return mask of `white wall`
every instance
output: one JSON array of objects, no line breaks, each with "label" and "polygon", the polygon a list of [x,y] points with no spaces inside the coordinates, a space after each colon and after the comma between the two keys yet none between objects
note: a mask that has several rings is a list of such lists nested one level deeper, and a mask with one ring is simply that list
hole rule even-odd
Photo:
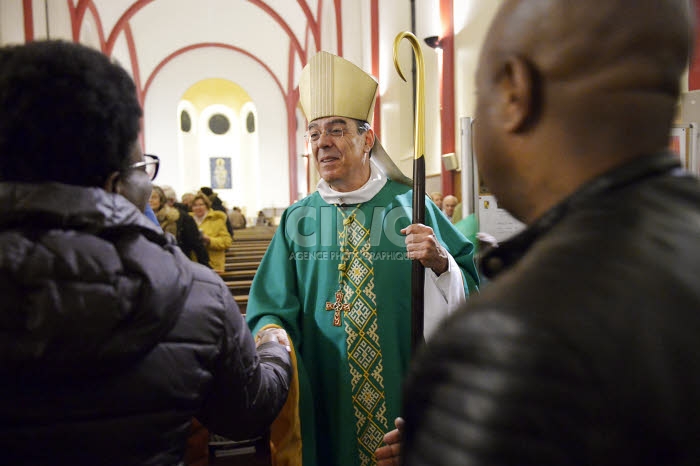
[{"label": "white wall", "polygon": [[475,103],[475,83],[474,79],[478,61],[478,56],[487,31],[493,17],[503,0],[493,0],[486,2],[475,0],[465,0],[459,8],[455,7],[455,106],[457,114],[457,118],[469,116],[473,117]]},{"label": "white wall", "polygon": [[[243,175],[238,181],[238,188],[234,184],[234,189],[229,199],[228,207],[238,206],[246,209],[255,194],[257,182],[260,176],[262,167],[256,163],[256,158],[259,153],[259,117],[256,106],[253,103],[249,102],[242,106],[240,113],[241,129],[240,149],[241,153],[239,169]],[[248,133],[246,119],[249,112],[253,113],[255,120],[255,131],[252,133]]]},{"label": "white wall", "polygon": [[0,44],[24,43],[24,24],[22,4],[22,0],[0,0]]},{"label": "white wall", "polygon": [[442,34],[440,19],[439,0],[416,0],[416,36],[420,42],[425,64],[425,149],[426,165],[426,175],[433,175],[441,173],[442,166],[441,161],[442,148],[441,139],[441,128],[440,97],[442,54],[440,50],[430,48],[423,40],[428,37]]},{"label": "white wall", "polygon": [[393,42],[396,35],[403,31],[410,30],[410,3],[403,0],[384,0],[379,2],[380,28],[380,66],[379,87],[381,95],[381,141],[387,152],[401,170],[410,177],[412,172],[413,140],[413,120],[412,97],[413,93],[410,75],[411,63],[411,48],[406,44],[402,44],[400,61],[408,82],[403,82],[395,70],[393,62]]},{"label": "white wall", "polygon": [[250,211],[257,211],[264,207],[278,207],[289,205],[289,173],[287,161],[287,135],[286,110],[281,92],[269,74],[251,59],[238,53],[218,48],[205,48],[195,50],[177,57],[166,65],[155,79],[148,93],[144,106],[146,118],[144,126],[146,151],[161,155],[162,164],[173,166],[157,176],[159,183],[172,185],[178,193],[191,189],[178,175],[183,169],[177,159],[179,118],[178,104],[187,89],[196,82],[208,78],[218,78],[227,79],[243,87],[255,103],[257,110],[257,129],[259,140],[259,159],[251,164],[249,168],[251,175],[256,172],[262,175],[256,181],[246,186],[242,202]]},{"label": "white wall", "polygon": [[[175,190],[179,200],[185,192],[196,192],[201,186],[194,181],[200,179],[200,166],[197,157],[199,153],[198,143],[199,135],[199,126],[197,123],[200,119],[199,113],[193,104],[185,100],[181,100],[178,105],[174,123],[178,126],[178,136],[177,157],[175,161],[181,169],[175,178],[177,181],[176,185],[171,185]],[[183,132],[179,130],[180,124],[180,115],[183,110],[189,114],[191,122],[191,126],[189,132]],[[155,183],[165,184],[159,174],[159,176]],[[185,178],[185,173],[190,177],[186,182]]]}]

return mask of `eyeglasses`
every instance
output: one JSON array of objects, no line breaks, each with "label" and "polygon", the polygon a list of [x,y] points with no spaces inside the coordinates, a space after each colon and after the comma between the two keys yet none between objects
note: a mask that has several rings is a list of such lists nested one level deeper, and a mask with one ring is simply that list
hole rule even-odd
[{"label": "eyeglasses", "polygon": [[159,167],[159,157],[155,155],[151,154],[144,154],[144,161],[135,163],[129,166],[130,169],[138,169],[142,168],[144,172],[148,175],[151,181],[153,181],[157,175]]},{"label": "eyeglasses", "polygon": [[306,139],[312,142],[317,142],[320,138],[322,134],[324,134],[333,138],[336,139],[343,137],[344,133],[347,132],[347,129],[339,128],[331,128],[333,129],[323,131],[316,129],[311,130],[305,135]]}]

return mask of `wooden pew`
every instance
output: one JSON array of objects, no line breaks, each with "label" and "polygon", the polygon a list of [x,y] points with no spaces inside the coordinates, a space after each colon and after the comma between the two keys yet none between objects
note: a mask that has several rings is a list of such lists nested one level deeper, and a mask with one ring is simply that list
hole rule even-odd
[{"label": "wooden pew", "polygon": [[235,231],[233,244],[226,252],[225,271],[220,274],[237,302],[242,313],[246,311],[250,286],[275,231],[275,227],[253,227]]},{"label": "wooden pew", "polygon": [[256,268],[248,268],[246,269],[242,269],[227,271],[219,273],[219,274],[225,282],[230,282],[240,280],[245,280],[249,279],[252,280],[257,270]]},{"label": "wooden pew", "polygon": [[257,270],[260,264],[260,260],[252,260],[246,261],[232,260],[225,263],[225,272],[240,270]]},{"label": "wooden pew", "polygon": [[257,252],[255,253],[227,253],[225,257],[225,263],[232,266],[242,263],[248,262],[252,262],[255,264],[248,264],[257,270],[257,267],[264,256],[264,252]]}]

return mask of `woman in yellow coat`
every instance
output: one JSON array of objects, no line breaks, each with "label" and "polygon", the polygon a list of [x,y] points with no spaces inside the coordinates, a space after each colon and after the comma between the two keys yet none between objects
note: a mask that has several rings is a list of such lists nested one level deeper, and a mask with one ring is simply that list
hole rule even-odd
[{"label": "woman in yellow coat", "polygon": [[232,244],[232,238],[227,229],[226,224],[227,217],[225,213],[211,209],[211,203],[208,197],[201,193],[197,193],[192,202],[192,215],[195,220],[202,235],[202,239],[206,247],[209,254],[210,266],[215,270],[219,272],[223,272],[225,267],[225,252]]}]

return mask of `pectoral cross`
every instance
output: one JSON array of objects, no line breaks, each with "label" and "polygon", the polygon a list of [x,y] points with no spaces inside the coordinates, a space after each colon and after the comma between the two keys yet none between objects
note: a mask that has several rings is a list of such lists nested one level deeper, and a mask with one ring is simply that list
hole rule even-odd
[{"label": "pectoral cross", "polygon": [[344,294],[339,290],[335,294],[335,302],[326,302],[326,310],[330,311],[331,310],[335,311],[333,318],[333,326],[341,326],[341,310],[346,312],[350,310],[350,304],[346,303],[343,303]]}]

